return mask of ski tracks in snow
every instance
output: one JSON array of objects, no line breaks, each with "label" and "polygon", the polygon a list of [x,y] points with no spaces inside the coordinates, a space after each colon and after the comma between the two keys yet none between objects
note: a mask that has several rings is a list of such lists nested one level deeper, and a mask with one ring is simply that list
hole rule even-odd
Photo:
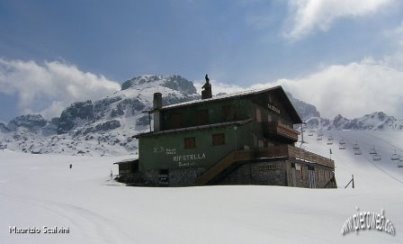
[{"label": "ski tracks in snow", "polygon": [[[11,199],[13,198],[27,206],[36,209],[42,209],[42,210],[58,217],[55,223],[63,222],[63,227],[69,227],[70,231],[69,236],[66,240],[71,241],[72,239],[81,243],[133,243],[133,238],[128,233],[124,232],[116,222],[99,214],[92,210],[77,205],[39,199],[29,198],[26,196],[20,196],[0,193],[0,198],[4,197]],[[45,224],[48,224],[49,227],[58,226],[57,224],[47,223],[38,223],[40,227]]]},{"label": "ski tracks in snow", "polygon": [[95,243],[126,243],[130,242],[130,237],[127,233],[123,232],[119,225],[112,220],[105,217],[91,210],[78,206],[70,204],[60,203],[54,202],[50,205],[50,209],[58,214],[64,218],[69,220],[75,226],[75,230],[85,235],[85,240],[92,240],[97,242]]}]

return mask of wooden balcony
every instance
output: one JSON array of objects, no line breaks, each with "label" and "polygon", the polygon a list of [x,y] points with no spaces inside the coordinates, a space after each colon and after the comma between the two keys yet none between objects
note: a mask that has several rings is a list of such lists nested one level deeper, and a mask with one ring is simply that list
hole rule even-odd
[{"label": "wooden balcony", "polygon": [[215,177],[225,170],[233,165],[238,162],[247,161],[262,160],[266,159],[270,160],[281,159],[292,159],[302,161],[313,164],[317,164],[328,167],[334,169],[334,161],[316,154],[306,151],[302,149],[287,145],[283,145],[279,146],[273,146],[268,148],[256,150],[245,150],[233,151],[229,153],[198,177],[196,181],[196,185],[204,185],[211,181]]},{"label": "wooden balcony", "polygon": [[281,158],[291,158],[311,163],[318,164],[335,169],[334,168],[334,161],[330,159],[316,154],[296,147],[287,145],[282,145],[280,146],[273,146],[268,148],[262,149],[257,153],[257,157],[264,158],[272,159]]},{"label": "wooden balcony", "polygon": [[295,130],[284,125],[279,122],[269,122],[265,124],[264,125],[264,133],[270,135],[268,136],[273,136],[280,137],[284,138],[293,142],[297,142],[298,140],[298,135],[299,133]]}]

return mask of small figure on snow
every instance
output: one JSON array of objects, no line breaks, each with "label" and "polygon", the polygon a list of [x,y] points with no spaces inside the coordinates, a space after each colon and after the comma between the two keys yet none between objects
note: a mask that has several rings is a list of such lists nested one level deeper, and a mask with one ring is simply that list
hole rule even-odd
[{"label": "small figure on snow", "polygon": [[72,168],[72,164],[69,165],[70,171]]}]

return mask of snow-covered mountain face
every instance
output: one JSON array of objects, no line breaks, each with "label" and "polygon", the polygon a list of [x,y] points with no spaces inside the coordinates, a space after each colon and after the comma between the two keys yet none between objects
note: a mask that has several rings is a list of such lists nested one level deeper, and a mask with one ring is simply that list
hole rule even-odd
[{"label": "snow-covered mountain face", "polygon": [[383,112],[376,112],[352,119],[345,118],[340,114],[331,119],[321,117],[320,114],[314,105],[305,102],[294,98],[291,94],[287,93],[289,98],[308,128],[316,129],[331,130],[403,130],[403,121],[396,118],[388,115]]},{"label": "snow-covered mountain face", "polygon": [[[109,96],[96,101],[83,101],[72,104],[63,111],[59,117],[47,120],[40,115],[22,115],[11,120],[8,124],[0,123],[0,149],[8,148],[12,150],[34,153],[50,153],[100,155],[113,155],[137,153],[137,141],[132,136],[150,129],[150,119],[148,113],[143,112],[151,109],[154,92],[162,92],[164,105],[193,100],[200,98],[192,82],[178,75],[165,76],[161,75],[143,75],[124,82],[120,90]],[[403,121],[379,112],[351,120],[339,115],[332,120],[321,117],[315,106],[299,100],[288,94],[291,101],[302,118],[309,128],[318,128],[326,130],[336,129],[341,130],[345,129],[354,130],[403,130]]]},{"label": "snow-covered mountain face", "polygon": [[297,111],[303,121],[306,121],[313,117],[320,117],[320,114],[315,106],[311,104],[309,104],[294,97],[289,93],[286,94]]},{"label": "snow-covered mountain face", "polygon": [[121,90],[105,98],[95,101],[76,102],[65,109],[58,118],[54,118],[49,121],[45,120],[41,115],[22,115],[10,121],[7,125],[0,123],[0,148],[7,148],[20,151],[35,153],[53,153],[76,154],[103,155],[129,154],[137,151],[137,142],[132,135],[148,130],[150,123],[148,114],[142,111],[150,110],[154,92],[162,92],[164,104],[169,104],[192,100],[199,98],[193,83],[178,75],[167,76],[157,75],[145,75],[134,78],[123,83]]},{"label": "snow-covered mountain face", "polygon": [[307,126],[311,128],[320,128],[330,130],[378,130],[403,130],[403,120],[400,120],[392,116],[387,115],[382,112],[373,112],[375,113],[368,114],[358,118],[352,119],[348,119],[339,114],[332,120],[326,119],[319,117],[312,117],[306,120]]}]

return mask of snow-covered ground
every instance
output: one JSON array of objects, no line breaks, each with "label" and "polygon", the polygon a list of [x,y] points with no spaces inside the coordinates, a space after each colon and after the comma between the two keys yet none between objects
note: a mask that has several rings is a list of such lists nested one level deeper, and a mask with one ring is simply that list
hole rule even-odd
[{"label": "snow-covered ground", "polygon": [[[111,163],[128,157],[93,157],[50,155],[37,155],[18,153],[5,150],[0,152],[0,243],[98,243],[176,243],[358,243],[403,243],[403,168],[397,168],[397,162],[389,159],[395,150],[403,156],[403,133],[351,131],[333,132],[325,132],[322,142],[316,140],[316,134],[304,138],[309,142],[301,146],[323,155],[329,155],[329,148],[332,148],[332,157],[336,162],[336,173],[339,189],[310,189],[270,186],[227,186],[168,188],[127,187],[110,180],[110,170],[117,174],[117,168]],[[396,230],[395,236],[376,231],[361,231],[357,236],[354,232],[344,236],[340,233],[343,224],[349,217],[357,212],[356,207],[363,211],[380,212],[384,208],[386,217],[391,220]],[[10,234],[10,227],[15,226],[19,229],[33,227],[60,227],[69,228],[69,234]],[[374,161],[368,153],[373,146],[381,156],[382,161]],[[356,189],[343,189],[353,173],[355,177]],[[353,147],[355,143],[359,144],[362,155],[354,155]],[[346,143],[346,150],[339,150],[338,143],[342,138]],[[327,138],[330,134],[334,139],[333,145],[327,145]]]}]

